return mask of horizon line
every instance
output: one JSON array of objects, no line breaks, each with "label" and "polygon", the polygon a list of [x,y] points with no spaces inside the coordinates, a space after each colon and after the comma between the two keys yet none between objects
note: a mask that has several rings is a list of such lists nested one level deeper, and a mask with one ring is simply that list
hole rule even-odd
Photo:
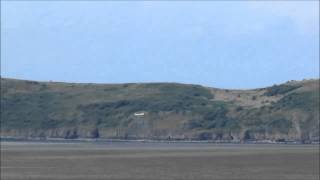
[{"label": "horizon line", "polygon": [[80,84],[86,85],[84,84],[97,85],[116,85],[135,84],[175,84],[190,85],[194,85],[201,86],[207,88],[219,89],[224,90],[253,90],[262,89],[270,87],[277,85],[285,84],[291,82],[296,82],[311,81],[315,81],[320,80],[320,78],[304,78],[300,80],[293,79],[285,81],[281,83],[274,83],[271,85],[266,86],[262,87],[254,88],[225,88],[209,86],[195,83],[188,83],[172,81],[156,81],[132,82],[113,83],[93,82],[75,82],[65,81],[45,80],[23,79],[17,78],[5,77],[1,75],[0,78],[3,79],[7,79],[21,81],[27,81],[43,83],[58,83],[73,84],[77,84],[82,85]]}]

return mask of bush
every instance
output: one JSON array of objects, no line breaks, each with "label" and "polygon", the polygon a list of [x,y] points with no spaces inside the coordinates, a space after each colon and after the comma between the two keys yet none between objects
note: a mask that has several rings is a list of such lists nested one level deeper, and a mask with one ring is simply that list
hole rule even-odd
[{"label": "bush", "polygon": [[309,112],[314,110],[317,108],[319,108],[319,92],[320,91],[312,93],[312,92],[297,93],[293,93],[286,96],[279,100],[279,101],[275,103],[275,107],[278,108],[290,108],[301,109]]},{"label": "bush", "polygon": [[275,118],[277,119],[272,119],[269,123],[268,125],[270,128],[282,133],[288,133],[290,128],[292,127],[292,123],[291,121],[284,118]]},{"label": "bush", "polygon": [[264,95],[269,96],[273,96],[283,94],[285,94],[302,86],[298,85],[288,85],[282,84],[284,85],[275,85],[269,88],[267,88],[267,92],[264,93]]}]

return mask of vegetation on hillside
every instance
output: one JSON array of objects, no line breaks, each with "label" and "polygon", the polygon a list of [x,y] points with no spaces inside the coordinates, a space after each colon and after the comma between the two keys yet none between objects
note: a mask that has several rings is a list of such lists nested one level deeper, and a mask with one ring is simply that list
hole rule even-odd
[{"label": "vegetation on hillside", "polygon": [[[28,134],[31,130],[33,136],[43,136],[47,137],[54,136],[67,138],[90,137],[129,137],[160,138],[216,139],[233,138],[248,139],[272,139],[276,138],[301,139],[318,139],[319,125],[314,125],[319,122],[319,91],[318,80],[299,83],[278,85],[263,89],[251,90],[249,96],[242,92],[230,90],[217,90],[213,91],[209,88],[196,85],[189,85],[173,83],[123,84],[112,84],[108,85],[96,84],[76,84],[45,82],[26,81],[7,79],[1,79],[1,135],[16,135],[12,131]],[[147,112],[145,116],[140,118],[133,116],[137,112]],[[216,100],[214,92],[223,97],[235,97]],[[246,101],[255,101],[254,107],[250,103],[238,104]]]}]

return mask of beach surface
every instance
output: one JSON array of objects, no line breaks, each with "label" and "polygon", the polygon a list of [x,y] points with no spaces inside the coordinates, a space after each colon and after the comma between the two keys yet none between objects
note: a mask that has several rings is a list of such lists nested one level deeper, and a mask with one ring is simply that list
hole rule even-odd
[{"label": "beach surface", "polygon": [[256,179],[263,180],[319,180],[319,145],[306,145],[268,144],[222,144],[200,143],[155,143],[133,142],[109,142],[105,143],[79,142],[72,143],[44,142],[1,142],[1,180],[80,180],[84,179],[125,180],[252,180]]}]

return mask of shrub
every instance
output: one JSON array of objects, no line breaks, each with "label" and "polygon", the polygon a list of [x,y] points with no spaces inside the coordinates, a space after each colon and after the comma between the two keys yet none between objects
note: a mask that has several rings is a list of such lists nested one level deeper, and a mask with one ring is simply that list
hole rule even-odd
[{"label": "shrub", "polygon": [[264,95],[269,96],[273,96],[283,94],[285,94],[302,86],[298,85],[288,85],[282,84],[284,85],[275,85],[269,88],[267,88],[267,90],[264,94]]}]

